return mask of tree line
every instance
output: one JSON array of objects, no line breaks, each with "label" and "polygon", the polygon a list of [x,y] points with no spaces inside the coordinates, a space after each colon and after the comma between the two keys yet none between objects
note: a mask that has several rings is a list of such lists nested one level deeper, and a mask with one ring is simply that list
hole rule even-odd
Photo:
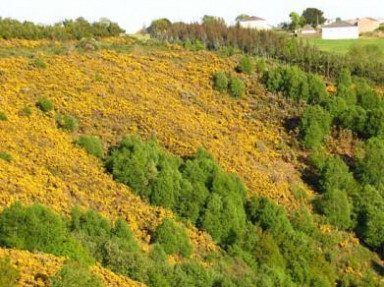
[{"label": "tree line", "polygon": [[42,25],[27,21],[21,22],[15,19],[7,18],[0,18],[0,38],[5,39],[25,39],[32,40],[43,39],[62,40],[75,39],[79,40],[85,37],[105,37],[118,36],[125,31],[116,23],[104,18],[92,23],[81,17],[74,20],[66,20],[50,25]]},{"label": "tree line", "polygon": [[[245,53],[275,60],[279,62],[297,65],[305,71],[320,74],[332,79],[336,78],[344,68],[348,68],[354,75],[367,78],[377,83],[384,83],[384,61],[378,59],[367,61],[362,61],[352,53],[345,55],[336,54],[319,50],[314,46],[277,31],[261,31],[254,29],[246,29],[239,26],[228,26],[220,18],[215,21],[205,21],[202,23],[172,23],[166,19],[154,20],[148,30],[152,37],[164,42],[183,44],[190,43],[202,43],[206,49],[211,50],[237,49]],[[360,53],[369,54],[369,50],[359,50]]]}]

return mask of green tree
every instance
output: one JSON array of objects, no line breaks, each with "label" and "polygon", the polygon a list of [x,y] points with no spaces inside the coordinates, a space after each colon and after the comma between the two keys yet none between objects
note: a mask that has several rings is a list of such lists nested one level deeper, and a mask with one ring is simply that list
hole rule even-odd
[{"label": "green tree", "polygon": [[321,25],[325,23],[326,19],[324,16],[324,12],[316,8],[308,8],[303,11],[302,16],[304,18],[305,24],[309,24],[314,27],[316,28],[319,25]]},{"label": "green tree", "polygon": [[331,117],[329,113],[320,106],[317,105],[313,106],[309,106],[305,111],[300,123],[300,133],[303,144],[305,147],[310,148],[318,147],[323,142],[325,137],[329,134],[331,125]]},{"label": "green tree", "polygon": [[331,224],[333,224],[338,227],[342,229],[348,229],[351,225],[351,205],[347,196],[346,192],[342,190],[334,188],[330,188],[322,195],[318,203],[318,207],[321,213],[325,215]]},{"label": "green tree", "polygon": [[349,172],[349,168],[341,158],[337,156],[332,156],[327,159],[323,168],[320,173],[320,185],[323,191],[327,191],[333,189],[346,190],[350,189],[353,183],[354,179],[352,173]]},{"label": "green tree", "polygon": [[291,21],[289,25],[289,29],[292,31],[296,31],[302,27],[305,19],[299,15],[299,14],[295,12],[291,12],[289,16]]},{"label": "green tree", "polygon": [[357,169],[358,175],[362,183],[374,185],[376,188],[380,189],[384,187],[384,140],[377,138],[371,138],[363,143],[361,147],[356,156],[357,160]]},{"label": "green tree", "polygon": [[74,262],[66,262],[56,275],[49,280],[50,286],[55,287],[75,287],[79,286],[86,287],[101,287],[102,283],[100,279],[95,275],[92,274],[87,267],[81,264]]},{"label": "green tree", "polygon": [[58,216],[45,207],[38,205],[33,205],[29,207],[24,207],[19,204],[15,204],[10,207],[5,209],[1,214],[0,219],[0,246],[9,247],[31,251],[36,250],[60,256],[68,256],[72,259],[89,263],[93,261],[78,241],[69,235],[65,222]]},{"label": "green tree", "polygon": [[190,255],[192,251],[192,246],[185,230],[185,229],[177,225],[173,220],[169,218],[165,218],[161,224],[157,228],[153,235],[153,241],[161,245],[166,253],[171,255],[177,253],[181,255],[186,256]]}]

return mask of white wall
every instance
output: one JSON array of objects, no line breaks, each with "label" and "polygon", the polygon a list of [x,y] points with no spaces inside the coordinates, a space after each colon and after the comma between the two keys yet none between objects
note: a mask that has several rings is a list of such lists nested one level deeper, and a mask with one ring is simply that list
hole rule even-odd
[{"label": "white wall", "polygon": [[322,39],[358,39],[359,37],[359,31],[357,26],[353,27],[334,27],[326,28],[326,27],[322,29]]},{"label": "white wall", "polygon": [[268,30],[272,28],[268,25],[267,21],[257,20],[259,21],[240,21],[240,26],[244,28],[250,28],[264,30]]}]

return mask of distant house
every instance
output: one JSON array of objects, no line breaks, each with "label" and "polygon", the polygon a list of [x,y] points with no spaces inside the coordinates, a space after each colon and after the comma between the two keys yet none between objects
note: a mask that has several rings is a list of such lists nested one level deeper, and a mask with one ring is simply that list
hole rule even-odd
[{"label": "distant house", "polygon": [[268,30],[272,28],[265,19],[258,17],[254,16],[251,16],[244,18],[237,21],[241,27],[246,28],[251,28],[261,30]]},{"label": "distant house", "polygon": [[359,31],[358,26],[344,21],[338,21],[331,24],[323,26],[322,29],[322,39],[358,39],[359,37]]},{"label": "distant house", "polygon": [[305,25],[300,31],[299,29],[299,34],[303,36],[311,36],[316,34],[317,33],[316,29],[315,29],[310,25]]},{"label": "distant house", "polygon": [[379,28],[380,26],[380,21],[376,19],[369,17],[364,18],[351,20],[346,21],[349,22],[350,24],[357,25],[358,27],[360,35],[362,33],[372,32]]}]

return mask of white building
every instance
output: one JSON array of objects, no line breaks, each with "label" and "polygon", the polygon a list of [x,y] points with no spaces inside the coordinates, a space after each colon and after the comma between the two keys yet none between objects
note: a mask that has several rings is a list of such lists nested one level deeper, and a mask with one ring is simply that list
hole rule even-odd
[{"label": "white building", "polygon": [[347,22],[339,21],[333,23],[329,25],[326,25],[322,27],[322,39],[330,39],[334,40],[339,39],[358,39],[359,37],[359,29],[357,25],[354,25]]},{"label": "white building", "polygon": [[259,17],[253,16],[251,16],[244,19],[239,20],[238,22],[242,28],[251,28],[261,30],[268,30],[272,28],[265,19]]}]

